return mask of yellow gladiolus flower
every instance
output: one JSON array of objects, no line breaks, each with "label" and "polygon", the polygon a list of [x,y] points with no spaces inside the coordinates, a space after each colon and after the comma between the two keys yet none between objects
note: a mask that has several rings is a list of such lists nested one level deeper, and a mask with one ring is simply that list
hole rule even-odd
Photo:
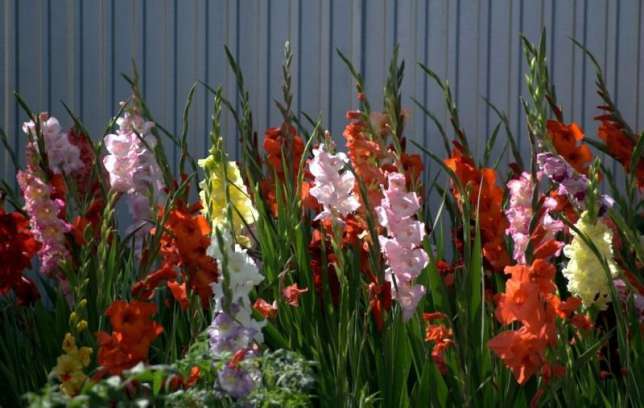
[{"label": "yellow gladiolus flower", "polygon": [[63,341],[62,347],[65,353],[58,357],[57,364],[54,368],[53,372],[61,383],[61,389],[66,395],[71,397],[78,394],[87,377],[82,369],[90,365],[90,357],[93,350],[89,347],[84,347],[78,348],[74,337],[71,333],[67,333]]},{"label": "yellow gladiolus flower", "polygon": [[76,345],[74,336],[70,333],[67,333],[63,341],[62,349],[67,353],[69,353],[76,350]]},{"label": "yellow gladiolus flower", "polygon": [[[205,173],[205,179],[200,182],[200,194],[204,215],[209,219],[212,228],[227,229],[231,227],[234,231],[237,240],[240,244],[248,245],[250,240],[241,233],[245,226],[254,223],[258,216],[257,211],[254,207],[242,178],[239,168],[234,161],[226,161],[223,153],[219,152],[213,147],[208,157],[198,161],[199,166],[203,168]],[[227,207],[228,199],[232,209],[232,220],[229,220]]]},{"label": "yellow gladiolus flower", "polygon": [[[600,310],[605,310],[610,299],[610,283],[603,268],[602,264],[596,255],[578,234],[572,231],[573,239],[563,250],[565,256],[570,260],[562,272],[568,281],[568,288],[571,293],[581,299],[585,307],[589,307],[593,304],[597,305]],[[595,224],[591,223],[588,215],[585,211],[575,225],[578,230],[592,242],[602,256],[607,261],[612,279],[618,275],[618,269],[614,260],[612,244],[612,232],[607,225],[598,220]]]}]

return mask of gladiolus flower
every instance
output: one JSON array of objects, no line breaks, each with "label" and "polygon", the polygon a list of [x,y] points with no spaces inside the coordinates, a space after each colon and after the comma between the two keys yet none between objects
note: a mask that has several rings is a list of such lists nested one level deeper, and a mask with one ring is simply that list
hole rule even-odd
[{"label": "gladiolus flower", "polygon": [[17,211],[8,213],[0,206],[0,260],[0,294],[4,294],[13,289],[15,291],[18,303],[26,305],[39,296],[37,289],[31,280],[23,275],[23,271],[31,265],[31,260],[40,247],[28,227],[30,221]]},{"label": "gladiolus flower", "polygon": [[111,189],[117,192],[128,194],[128,206],[134,222],[130,230],[136,231],[137,236],[142,237],[146,235],[151,228],[145,223],[152,215],[151,208],[155,201],[155,197],[162,189],[162,174],[153,151],[156,144],[156,138],[150,133],[155,124],[147,121],[134,110],[130,110],[117,120],[119,128],[115,133],[105,136],[105,144],[108,154],[103,159],[103,164],[109,175]]},{"label": "gladiolus flower", "polygon": [[503,361],[505,365],[511,369],[516,380],[519,384],[523,384],[533,375],[538,372],[545,362],[544,357],[544,353],[545,347],[544,340],[524,326],[520,329],[515,331],[506,331],[501,333],[489,341],[489,346],[499,357]]},{"label": "gladiolus flower", "polygon": [[97,338],[99,345],[98,362],[101,367],[99,373],[108,373],[112,375],[118,375],[125,369],[131,368],[139,362],[147,360],[149,348],[152,343],[163,331],[163,327],[151,319],[156,312],[156,304],[134,301],[129,302],[118,300],[112,303],[105,313],[109,319],[113,330],[111,334],[103,331],[97,333]]},{"label": "gladiolus flower", "polygon": [[[488,345],[513,373],[518,383],[522,384],[543,366],[546,348],[555,344],[556,340],[556,318],[562,304],[555,293],[556,289],[553,281],[556,271],[555,266],[542,259],[537,259],[530,265],[518,265],[505,268],[506,274],[510,275],[510,279],[506,282],[506,289],[504,293],[498,295],[496,314],[497,319],[503,324],[508,324],[518,321],[524,325],[518,330],[502,332],[489,341]],[[565,304],[564,308],[572,305]]]},{"label": "gladiolus flower", "polygon": [[[461,146],[458,142],[454,142],[451,158],[444,160],[445,165],[451,169],[464,187],[470,186],[469,202],[472,208],[478,208],[478,217],[484,258],[491,268],[496,271],[502,271],[504,267],[510,263],[509,256],[505,250],[504,237],[508,222],[504,216],[502,208],[503,200],[503,190],[496,185],[496,171],[489,168],[478,169],[471,157],[465,155]],[[451,192],[460,203],[462,199],[461,192],[454,186]]]},{"label": "gladiolus flower", "polygon": [[182,310],[187,310],[189,302],[187,295],[186,282],[180,284],[175,281],[167,281],[167,285],[175,299],[179,304]]},{"label": "gladiolus flower", "polygon": [[592,154],[589,147],[582,143],[584,136],[583,132],[576,123],[566,125],[560,122],[553,120],[548,120],[546,125],[548,133],[557,152],[578,172],[582,174],[587,174],[589,164],[592,160]]},{"label": "gladiolus flower", "polygon": [[218,374],[218,384],[221,389],[234,398],[241,398],[249,394],[255,387],[255,383],[247,371],[237,367],[229,367],[227,364]]},{"label": "gladiolus flower", "polygon": [[[601,261],[576,232],[572,231],[573,239],[564,249],[564,255],[570,260],[562,272],[568,281],[568,289],[572,294],[580,298],[586,308],[595,303],[601,311],[605,309],[610,301],[609,288],[610,283],[607,278]],[[575,225],[578,230],[595,245],[600,254],[607,262],[611,276],[615,277],[618,273],[617,265],[615,264],[612,246],[612,230],[599,219],[593,224],[585,211]]]},{"label": "gladiolus flower", "polygon": [[[55,174],[65,174],[69,175],[84,168],[84,164],[80,156],[80,151],[78,147],[70,142],[68,134],[62,131],[61,127],[57,119],[47,113],[41,113],[39,118],[40,130],[42,135],[48,162],[50,170]],[[37,136],[37,130],[34,121],[24,122],[22,128],[23,132],[29,134],[35,139]],[[38,146],[35,142],[33,145]]]},{"label": "gladiolus flower", "polygon": [[[211,242],[210,236],[211,232],[210,227],[204,216],[197,213],[200,209],[199,204],[189,207],[179,200],[167,217],[160,243],[160,252],[163,259],[159,268],[135,284],[132,293],[143,298],[148,298],[152,296],[154,290],[164,281],[176,281],[179,273],[183,274],[184,288],[186,283],[188,287],[199,295],[203,307],[208,308],[212,294],[211,284],[217,281],[218,277],[217,265],[214,259],[206,253]],[[185,302],[180,294],[178,286],[172,286],[167,284],[175,298],[182,305],[187,305],[187,298]],[[160,209],[160,218],[164,212]]]},{"label": "gladiolus flower", "polygon": [[[635,141],[628,137],[619,124],[611,119],[610,115],[600,115],[594,119],[602,120],[598,130],[598,137],[603,140],[610,155],[620,162],[626,171],[630,171],[632,157],[635,147]],[[640,190],[644,189],[644,159],[640,158],[635,172],[638,186]]]},{"label": "gladiolus flower", "polygon": [[[286,167],[291,173],[291,177],[295,177],[304,151],[304,142],[293,126],[285,124],[281,127],[270,128],[266,130],[264,142],[264,148],[267,153],[267,161],[270,166],[277,174],[281,181],[285,181],[284,166],[283,161]],[[283,157],[284,153],[288,157]]]},{"label": "gladiolus flower", "polygon": [[64,208],[64,202],[60,199],[52,199],[52,188],[34,173],[33,168],[18,171],[17,178],[25,199],[25,211],[30,215],[30,223],[32,232],[37,241],[41,243],[39,254],[41,261],[41,271],[48,275],[52,275],[56,272],[59,263],[69,257],[69,253],[66,247],[65,233],[69,232],[72,227],[59,217]]},{"label": "gladiolus flower", "polygon": [[61,388],[67,396],[72,397],[78,394],[83,384],[88,378],[82,370],[90,365],[90,357],[93,350],[88,347],[83,347],[77,348],[75,339],[71,333],[67,333],[63,341],[63,347],[64,354],[58,357],[56,366],[53,371],[57,378],[61,384]]},{"label": "gladiolus flower", "polygon": [[[220,143],[212,146],[208,157],[198,161],[199,166],[204,169],[205,177],[199,184],[201,190],[200,197],[203,208],[203,213],[210,222],[212,230],[232,228],[234,235],[239,242],[245,245],[249,245],[249,240],[241,233],[245,226],[253,224],[258,216],[243,180],[238,165],[233,161],[228,161]],[[233,219],[229,220],[228,204],[232,207],[231,213]]]},{"label": "gladiolus flower", "polygon": [[[557,195],[566,195],[577,208],[582,208],[590,182],[585,175],[578,172],[559,156],[551,153],[539,153],[537,156],[537,162],[540,170],[558,186]],[[600,199],[600,204],[599,215],[603,214],[607,208],[612,207],[614,199],[606,195],[602,195]]]},{"label": "gladiolus flower", "polygon": [[309,192],[323,207],[323,211],[316,216],[315,220],[320,220],[329,218],[338,221],[342,221],[342,218],[357,210],[360,204],[353,192],[355,181],[354,175],[349,171],[341,171],[348,161],[345,154],[341,153],[335,154],[330,154],[323,143],[318,148],[313,150],[314,157],[309,164],[309,170],[314,178],[314,184]]},{"label": "gladiolus flower", "polygon": [[440,312],[434,312],[432,313],[424,313],[423,318],[427,323],[425,335],[425,342],[434,343],[431,356],[439,371],[444,375],[447,371],[447,366],[444,360],[444,354],[447,349],[453,345],[453,331],[443,324],[428,324],[436,320],[447,319],[446,315]]},{"label": "gladiolus flower", "polygon": [[239,366],[241,359],[254,356],[253,342],[263,342],[262,328],[267,321],[257,321],[252,317],[249,295],[250,291],[264,279],[253,259],[248,255],[247,250],[234,242],[230,230],[225,230],[214,237],[207,253],[217,259],[222,269],[222,278],[217,283],[212,285],[215,299],[215,312],[213,320],[208,330],[211,353],[215,359],[220,359],[225,356],[221,353],[235,353],[233,358],[218,374],[218,387],[234,398],[240,398],[248,394],[255,386],[255,380],[246,369]]},{"label": "gladiolus flower", "polygon": [[510,198],[509,207],[505,212],[510,225],[506,230],[506,234],[512,237],[514,244],[513,259],[522,264],[526,262],[525,252],[531,240],[536,248],[533,253],[534,258],[545,258],[553,255],[557,255],[563,244],[553,239],[556,233],[565,229],[562,221],[554,220],[550,214],[550,205],[544,205],[544,211],[540,218],[538,233],[531,236],[530,231],[530,224],[534,215],[532,208],[532,197],[534,190],[534,182],[530,173],[524,172],[517,178],[510,180],[507,184]]},{"label": "gladiolus flower", "polygon": [[265,319],[272,319],[276,317],[278,310],[276,300],[272,304],[267,302],[266,299],[258,298],[253,305],[253,309],[260,313]]},{"label": "gladiolus flower", "polygon": [[[345,139],[349,157],[356,174],[366,187],[370,208],[374,208],[380,205],[380,201],[382,197],[380,186],[385,184],[386,179],[383,170],[380,168],[386,155],[386,153],[377,142],[372,140],[367,131],[366,124],[362,122],[361,114],[353,116],[347,115],[348,119],[353,121],[345,127],[343,134]],[[359,193],[359,186],[356,182],[355,190],[363,206],[366,204],[362,202],[363,198]]]},{"label": "gladiolus flower", "polygon": [[308,292],[308,288],[299,288],[296,282],[293,284],[288,286],[283,289],[282,293],[286,302],[290,305],[294,307],[299,307],[299,299],[302,294]]},{"label": "gladiolus flower", "polygon": [[418,303],[425,293],[425,288],[421,285],[414,285],[413,280],[418,277],[428,263],[428,255],[421,246],[424,235],[424,224],[414,218],[420,207],[420,202],[415,192],[406,192],[406,180],[404,175],[400,173],[388,173],[388,188],[383,193],[384,197],[381,201],[381,205],[376,208],[380,225],[387,228],[387,236],[379,236],[381,249],[387,261],[388,268],[384,275],[394,289],[394,297],[402,307],[404,320],[408,320],[414,313]]}]

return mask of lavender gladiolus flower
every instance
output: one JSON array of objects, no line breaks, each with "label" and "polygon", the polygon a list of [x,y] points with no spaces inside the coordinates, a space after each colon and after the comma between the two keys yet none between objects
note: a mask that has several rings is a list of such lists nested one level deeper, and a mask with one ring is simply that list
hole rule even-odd
[{"label": "lavender gladiolus flower", "polygon": [[[583,205],[590,183],[589,179],[584,175],[579,173],[574,169],[560,156],[552,153],[547,152],[537,154],[537,162],[540,169],[549,179],[558,184],[558,194],[568,196],[572,203],[579,209],[583,209]],[[601,195],[600,200],[599,216],[614,204],[614,200],[608,195]]]},{"label": "lavender gladiolus flower", "polygon": [[227,364],[218,374],[218,383],[222,390],[234,398],[242,398],[248,395],[255,387],[255,383],[249,373],[241,367],[231,367]]}]

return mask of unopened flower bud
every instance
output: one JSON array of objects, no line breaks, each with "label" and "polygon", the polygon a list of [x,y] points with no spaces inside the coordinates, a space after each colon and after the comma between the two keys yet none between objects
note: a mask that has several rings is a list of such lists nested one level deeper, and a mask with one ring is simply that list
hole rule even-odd
[{"label": "unopened flower bud", "polygon": [[80,332],[81,332],[87,329],[88,325],[87,321],[85,320],[81,320],[76,326],[77,330]]}]

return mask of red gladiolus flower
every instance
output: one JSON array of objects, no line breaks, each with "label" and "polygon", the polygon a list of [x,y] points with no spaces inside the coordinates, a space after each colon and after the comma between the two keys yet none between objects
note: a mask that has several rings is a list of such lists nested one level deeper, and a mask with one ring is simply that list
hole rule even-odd
[{"label": "red gladiolus flower", "polygon": [[570,323],[575,327],[580,330],[588,330],[592,328],[593,324],[589,317],[585,315],[581,314],[575,314],[574,316],[570,318]]},{"label": "red gladiolus flower", "polygon": [[93,199],[84,215],[76,217],[72,223],[72,230],[71,232],[77,245],[81,246],[86,244],[85,237],[85,230],[89,227],[91,227],[91,231],[96,238],[99,235],[101,218],[104,207],[103,199],[97,198]]},{"label": "red gladiolus flower", "polygon": [[94,148],[91,139],[85,134],[75,128],[71,128],[68,133],[68,138],[70,143],[78,147],[81,161],[84,165],[79,169],[74,171],[71,175],[76,183],[78,191],[82,194],[95,193],[98,188],[98,184],[96,181],[93,186],[91,176],[94,169],[95,159]]},{"label": "red gladiolus flower", "polygon": [[[336,259],[329,237],[322,231],[316,228],[312,232],[312,238],[308,248],[311,259],[310,263],[315,291],[321,304],[325,301],[324,297],[325,289],[323,284],[326,279],[334,306],[338,304],[339,300],[340,285],[335,270],[335,264]],[[326,260],[323,259],[322,242],[324,238],[324,247],[326,251]]]},{"label": "red gladiolus flower", "polygon": [[23,271],[31,265],[31,260],[41,246],[29,231],[29,220],[19,212],[6,213],[4,209],[0,207],[0,295],[4,294],[13,289],[19,304],[29,304],[39,297],[38,292],[31,280],[22,275]]},{"label": "red gladiolus flower", "polygon": [[454,283],[455,277],[455,268],[448,263],[444,260],[439,260],[436,264],[437,269],[446,287],[452,287]]},{"label": "red gladiolus flower", "polygon": [[[623,165],[625,171],[630,171],[631,161],[632,155],[635,148],[635,141],[627,135],[618,123],[612,120],[612,115],[600,115],[594,119],[602,121],[598,131],[598,137],[603,140],[610,155]],[[636,175],[637,182],[640,189],[644,189],[644,159],[640,159],[637,164]]]},{"label": "red gladiolus flower", "polygon": [[419,180],[422,174],[424,167],[420,155],[416,154],[411,154],[403,153],[401,156],[401,161],[405,175],[407,180],[408,188]]},{"label": "red gladiolus flower", "polygon": [[377,331],[382,332],[384,325],[384,312],[390,309],[392,304],[391,287],[390,282],[384,282],[380,285],[375,282],[371,282],[368,287],[369,297],[369,303],[376,326]]},{"label": "red gladiolus flower", "polygon": [[264,148],[267,153],[267,161],[269,165],[276,173],[281,181],[285,180],[284,166],[289,169],[292,177],[296,176],[304,149],[304,142],[292,125],[284,125],[282,128],[276,127],[267,129],[264,141]]},{"label": "red gladiolus flower", "polygon": [[559,302],[556,307],[558,315],[563,318],[566,318],[572,315],[580,307],[582,303],[580,298],[574,297],[569,297],[567,300]]},{"label": "red gladiolus flower", "polygon": [[200,377],[201,371],[198,366],[193,366],[187,378],[183,378],[182,376],[177,374],[173,375],[169,380],[169,388],[174,391],[181,389],[187,389],[192,387],[196,384]]}]

